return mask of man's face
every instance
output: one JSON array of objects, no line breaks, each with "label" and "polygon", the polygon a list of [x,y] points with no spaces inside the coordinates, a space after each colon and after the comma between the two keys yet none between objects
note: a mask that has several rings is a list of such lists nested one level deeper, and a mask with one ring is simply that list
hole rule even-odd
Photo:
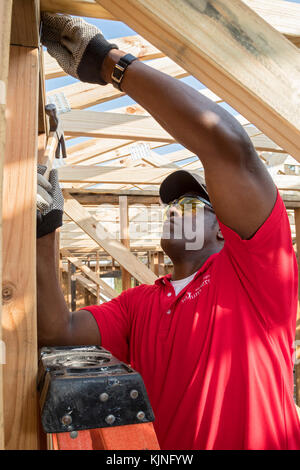
[{"label": "man's face", "polygon": [[188,251],[197,251],[203,249],[207,243],[216,237],[216,217],[213,211],[203,204],[195,199],[196,193],[187,193],[178,199],[179,203],[169,206],[166,211],[161,240],[161,247],[171,258],[175,256],[177,252]]}]

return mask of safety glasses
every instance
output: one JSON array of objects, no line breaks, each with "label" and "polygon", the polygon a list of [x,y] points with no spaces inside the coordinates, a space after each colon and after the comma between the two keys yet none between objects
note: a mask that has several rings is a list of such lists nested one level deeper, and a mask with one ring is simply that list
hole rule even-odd
[{"label": "safety glasses", "polygon": [[184,196],[180,198],[172,201],[164,206],[164,220],[166,220],[169,212],[172,207],[175,207],[181,211],[181,216],[185,216],[183,215],[186,214],[196,213],[198,209],[207,206],[213,212],[213,208],[211,204],[200,196]]}]

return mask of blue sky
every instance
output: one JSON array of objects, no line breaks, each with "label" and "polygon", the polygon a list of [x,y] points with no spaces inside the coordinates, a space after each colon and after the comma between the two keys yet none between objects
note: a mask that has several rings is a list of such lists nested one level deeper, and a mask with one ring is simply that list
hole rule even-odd
[{"label": "blue sky", "polygon": [[[90,18],[83,18],[88,22],[97,26],[108,40],[120,37],[138,34],[122,22],[113,21]],[[91,110],[98,111],[108,111],[111,109],[130,105],[135,103],[132,99],[126,96],[88,108]],[[49,91],[53,89],[62,87],[77,81],[72,77],[68,76],[49,80],[46,81],[46,91]],[[204,85],[194,78],[192,77],[186,77],[181,80],[196,89],[204,88]],[[182,147],[176,144],[163,147],[155,150],[158,154],[162,154],[180,149]],[[78,139],[73,139],[67,142],[67,146],[73,145],[78,142],[86,139],[83,138],[76,138]],[[228,105],[224,103],[221,105],[230,112],[235,114],[238,113]],[[288,0],[296,3],[300,3],[300,0]],[[189,158],[186,162],[194,160]]]}]

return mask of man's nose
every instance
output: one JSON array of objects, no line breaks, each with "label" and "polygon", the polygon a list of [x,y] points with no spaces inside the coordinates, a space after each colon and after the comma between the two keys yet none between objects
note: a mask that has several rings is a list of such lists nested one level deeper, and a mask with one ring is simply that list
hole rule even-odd
[{"label": "man's nose", "polygon": [[182,213],[179,207],[175,205],[171,206],[169,210],[169,214],[168,214],[170,219],[176,217],[181,216],[182,214]]}]

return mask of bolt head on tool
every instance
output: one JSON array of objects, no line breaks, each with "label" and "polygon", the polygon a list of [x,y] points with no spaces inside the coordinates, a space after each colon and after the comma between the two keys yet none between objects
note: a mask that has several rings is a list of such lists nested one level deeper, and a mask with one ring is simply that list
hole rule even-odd
[{"label": "bolt head on tool", "polygon": [[130,395],[130,396],[132,399],[136,399],[138,396],[138,391],[136,390],[131,390]]},{"label": "bolt head on tool", "polygon": [[108,415],[105,419],[105,420],[107,424],[112,424],[114,423],[116,418],[115,417],[114,415]]},{"label": "bolt head on tool", "polygon": [[61,422],[62,420],[62,422],[65,426],[69,426],[72,422],[72,417],[69,415],[64,415],[62,418]]},{"label": "bolt head on tool", "polygon": [[100,396],[100,401],[102,402],[106,402],[108,400],[109,396],[108,394],[104,392],[104,394],[103,392]]}]

